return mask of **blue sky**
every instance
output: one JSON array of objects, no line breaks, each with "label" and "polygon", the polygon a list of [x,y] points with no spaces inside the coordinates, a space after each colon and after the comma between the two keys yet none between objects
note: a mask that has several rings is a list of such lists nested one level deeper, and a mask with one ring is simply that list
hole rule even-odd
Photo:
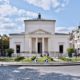
[{"label": "blue sky", "polygon": [[56,32],[69,32],[73,29],[77,27],[80,23],[80,9],[79,11],[80,5],[80,0],[0,0],[0,34],[6,34],[15,33],[24,32],[24,26],[25,28],[23,20],[26,19],[37,18],[38,13],[41,13],[42,17],[42,18],[49,19],[55,19],[56,21]]}]

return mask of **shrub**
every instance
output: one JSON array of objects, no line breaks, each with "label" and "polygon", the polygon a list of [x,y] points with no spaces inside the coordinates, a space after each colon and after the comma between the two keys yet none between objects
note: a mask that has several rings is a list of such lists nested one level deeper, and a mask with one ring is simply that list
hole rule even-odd
[{"label": "shrub", "polygon": [[13,55],[11,54],[15,52],[14,51],[11,47],[10,49],[6,49],[7,55],[10,57]]},{"label": "shrub", "polygon": [[31,58],[26,58],[21,61],[23,62],[27,62],[31,63],[32,62]]},{"label": "shrub", "polygon": [[54,61],[52,57],[48,57],[48,59],[51,59],[49,60]]},{"label": "shrub", "polygon": [[36,59],[36,56],[32,56],[31,59],[32,61]]},{"label": "shrub", "polygon": [[70,57],[72,57],[72,53],[76,52],[75,51],[74,48],[68,48],[67,50],[69,58]]},{"label": "shrub", "polygon": [[43,57],[42,53],[41,55],[40,53],[40,57]]},{"label": "shrub", "polygon": [[71,59],[70,58],[60,57],[61,60],[66,61],[71,61]]},{"label": "shrub", "polygon": [[15,58],[15,61],[20,61],[26,58],[19,56]]},{"label": "shrub", "polygon": [[11,62],[9,61],[13,62],[15,60],[12,58],[6,57],[2,57],[1,59],[0,57],[0,61],[5,62]]},{"label": "shrub", "polygon": [[54,61],[53,58],[52,58],[48,56],[44,56],[40,58],[39,57],[38,62],[46,62],[44,61],[48,60],[48,62]]}]

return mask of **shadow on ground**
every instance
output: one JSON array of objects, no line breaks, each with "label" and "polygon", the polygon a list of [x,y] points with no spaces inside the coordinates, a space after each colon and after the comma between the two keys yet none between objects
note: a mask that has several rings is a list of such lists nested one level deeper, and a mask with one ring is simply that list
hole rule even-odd
[{"label": "shadow on ground", "polygon": [[80,80],[80,76],[76,76],[66,75],[55,73],[50,73],[42,74],[41,76],[40,72],[35,69],[26,68],[24,69],[18,69],[20,68],[13,66],[15,67],[0,67],[0,80]]}]

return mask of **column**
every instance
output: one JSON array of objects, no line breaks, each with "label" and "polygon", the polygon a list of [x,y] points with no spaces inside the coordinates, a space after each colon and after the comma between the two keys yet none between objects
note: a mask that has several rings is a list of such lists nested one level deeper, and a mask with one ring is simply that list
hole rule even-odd
[{"label": "column", "polygon": [[29,48],[31,54],[32,52],[32,38],[30,38],[29,41]]},{"label": "column", "polygon": [[50,54],[50,45],[49,41],[50,39],[48,37],[48,51]]},{"label": "column", "polygon": [[38,38],[36,38],[36,53],[38,53]]},{"label": "column", "polygon": [[42,38],[42,52],[44,55],[44,38]]},{"label": "column", "polygon": [[26,45],[25,40],[26,42],[25,37],[25,33],[24,36],[24,52],[25,50],[25,43]]}]

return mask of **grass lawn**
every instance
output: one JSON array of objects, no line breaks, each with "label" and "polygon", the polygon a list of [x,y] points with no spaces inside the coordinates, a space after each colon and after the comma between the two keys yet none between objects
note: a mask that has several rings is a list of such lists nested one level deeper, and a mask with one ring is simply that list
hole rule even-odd
[{"label": "grass lawn", "polygon": [[73,62],[77,62],[80,61],[80,57],[73,57],[72,60]]},{"label": "grass lawn", "polygon": [[14,62],[14,58],[6,57],[0,57],[0,61],[3,62]]},{"label": "grass lawn", "polygon": [[60,60],[68,62],[69,61],[76,62],[80,61],[80,57],[74,57],[70,58],[66,57],[68,58],[64,57],[62,57],[58,59],[60,59]]},{"label": "grass lawn", "polygon": [[27,62],[31,63],[32,62],[31,58],[26,58],[20,61],[23,62]]}]

